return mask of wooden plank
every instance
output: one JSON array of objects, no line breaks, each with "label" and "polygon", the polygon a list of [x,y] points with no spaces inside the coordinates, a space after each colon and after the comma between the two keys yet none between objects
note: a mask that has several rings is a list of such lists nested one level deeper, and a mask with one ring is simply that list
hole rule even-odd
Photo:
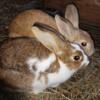
[{"label": "wooden plank", "polygon": [[94,24],[98,26],[100,26],[100,0],[44,0],[45,2],[45,7],[48,8],[56,9],[62,12],[63,14],[65,11],[66,5],[69,3],[74,3],[77,7],[79,11],[80,17],[80,21],[82,22],[86,22]]},{"label": "wooden plank", "polygon": [[64,13],[66,5],[72,1],[73,0],[44,0],[44,4],[46,8],[50,8],[58,10]]},{"label": "wooden plank", "polygon": [[95,2],[95,0],[86,0],[82,1],[80,0],[76,0],[78,1],[74,2],[77,6],[79,10],[81,22],[82,21],[88,22],[87,21],[91,23],[93,23],[98,26],[99,25],[100,27],[100,7],[99,2]]}]

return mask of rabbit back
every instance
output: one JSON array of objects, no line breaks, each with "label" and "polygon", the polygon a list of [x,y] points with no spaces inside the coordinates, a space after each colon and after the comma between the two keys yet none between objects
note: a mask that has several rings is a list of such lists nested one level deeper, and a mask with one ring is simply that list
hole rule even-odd
[{"label": "rabbit back", "polygon": [[9,36],[12,37],[18,37],[23,36],[34,37],[33,32],[31,30],[33,24],[37,22],[44,23],[51,26],[52,28],[52,26],[56,29],[57,29],[56,24],[54,18],[53,18],[46,13],[40,10],[34,10],[36,9],[32,10],[27,10],[17,15],[14,19],[15,20],[12,20],[11,24],[9,26],[9,32],[10,32]]}]

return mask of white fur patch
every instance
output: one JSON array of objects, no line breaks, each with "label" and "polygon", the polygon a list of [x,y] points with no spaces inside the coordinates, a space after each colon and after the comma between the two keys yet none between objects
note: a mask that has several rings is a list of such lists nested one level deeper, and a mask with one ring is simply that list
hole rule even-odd
[{"label": "white fur patch", "polygon": [[37,58],[30,58],[25,62],[28,64],[29,68],[30,71],[33,72],[34,72],[33,68],[31,68],[35,65],[37,73],[38,72],[43,72],[49,68],[52,63],[56,60],[56,58],[55,54],[50,54],[49,57],[44,59],[40,60]]},{"label": "white fur patch", "polygon": [[75,71],[76,73],[76,70],[70,70],[68,66],[66,66],[63,62],[59,60],[60,68],[58,72],[48,74],[48,87],[56,86],[61,83],[65,82],[67,80],[72,76]]},{"label": "white fur patch", "polygon": [[75,71],[76,73],[76,70],[70,70],[69,67],[66,66],[63,62],[59,60],[60,68],[58,72],[52,73],[48,73],[47,78],[48,78],[48,82],[46,85],[45,81],[45,77],[43,75],[39,80],[37,76],[33,82],[33,85],[32,83],[34,93],[38,93],[41,92],[48,87],[55,87],[67,80],[72,76]]},{"label": "white fur patch", "polygon": [[56,58],[55,54],[51,54],[48,58],[42,60],[36,63],[37,68],[40,73],[40,71],[43,72],[49,68],[52,63],[56,60]]}]

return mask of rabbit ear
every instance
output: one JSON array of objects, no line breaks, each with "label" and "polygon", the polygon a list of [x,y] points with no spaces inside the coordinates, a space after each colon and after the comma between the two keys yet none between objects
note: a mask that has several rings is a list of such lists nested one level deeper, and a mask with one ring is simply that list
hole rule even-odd
[{"label": "rabbit ear", "polygon": [[59,42],[59,38],[55,36],[55,34],[51,32],[35,26],[33,26],[32,29],[34,36],[36,37],[39,42],[40,42],[51,51],[54,52],[60,51],[59,50],[58,44],[60,44],[56,42]]},{"label": "rabbit ear", "polygon": [[59,30],[61,34],[67,38],[72,35],[73,35],[73,31],[72,33],[73,29],[73,26],[69,20],[63,18],[58,15],[55,15],[55,19],[58,29]]},{"label": "rabbit ear", "polygon": [[76,7],[73,5],[71,4],[67,6],[65,12],[65,18],[69,20],[73,25],[75,28],[79,28],[79,18],[78,11]]}]

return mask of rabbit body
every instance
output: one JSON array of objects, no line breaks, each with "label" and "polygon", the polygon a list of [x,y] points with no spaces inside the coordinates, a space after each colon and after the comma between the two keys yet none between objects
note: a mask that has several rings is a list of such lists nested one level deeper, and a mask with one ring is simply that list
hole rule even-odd
[{"label": "rabbit body", "polygon": [[14,19],[9,26],[9,33],[10,31],[9,37],[18,37],[23,36],[34,37],[34,35],[31,29],[32,25],[37,22],[43,23],[48,25],[58,30],[65,38],[65,39],[71,41],[69,42],[74,42],[79,44],[84,50],[87,54],[89,56],[91,56],[94,52],[94,43],[91,37],[88,32],[85,31],[79,28],[79,17],[78,12],[75,6],[71,4],[66,7],[65,16],[66,19],[62,20],[57,14],[55,17],[56,18],[52,18],[51,16],[40,10],[27,10],[17,15]]},{"label": "rabbit body", "polygon": [[[86,66],[89,62],[88,58],[85,54],[83,50],[76,44],[68,44],[68,46],[65,45],[67,44],[63,42],[58,39],[59,41],[58,46],[55,50],[58,51],[55,53],[51,51],[53,50],[48,48],[50,48],[50,46],[48,46],[46,48],[47,42],[46,42],[45,46],[41,40],[44,41],[41,37],[36,39],[34,39],[26,37],[18,37],[20,38],[16,38],[5,40],[0,47],[0,85],[12,90],[14,90],[22,92],[33,92],[37,94],[37,93],[41,92],[47,88],[50,87],[55,87],[69,79],[75,72],[83,66]],[[72,54],[75,55],[79,55],[80,59],[75,61],[71,58]],[[42,36],[43,33],[39,32],[40,33],[35,33]],[[54,45],[55,41],[53,44],[51,43],[50,45]],[[46,37],[48,37],[47,34],[45,38],[48,40]],[[58,47],[60,48],[57,50]]]}]

